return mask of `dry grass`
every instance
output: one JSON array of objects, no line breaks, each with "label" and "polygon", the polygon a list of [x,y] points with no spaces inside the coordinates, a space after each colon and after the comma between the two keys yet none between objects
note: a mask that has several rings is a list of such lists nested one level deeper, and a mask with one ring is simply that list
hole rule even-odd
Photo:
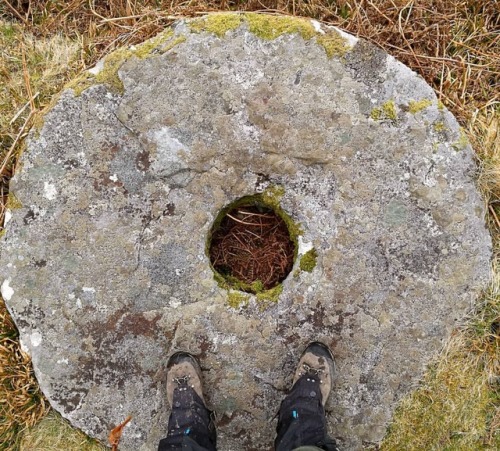
[{"label": "dry grass", "polygon": [[272,210],[252,205],[234,208],[228,212],[212,235],[209,253],[211,262],[215,270],[229,279],[234,278],[247,287],[240,286],[240,290],[253,292],[252,285],[259,281],[265,290],[273,288],[284,280],[293,267],[294,249],[294,244],[290,237],[290,233],[283,219]]},{"label": "dry grass", "polygon": [[[179,17],[219,10],[247,10],[307,16],[339,26],[380,46],[422,75],[435,90],[442,101],[457,117],[466,130],[478,157],[479,180],[489,211],[488,221],[495,245],[495,263],[498,259],[500,228],[500,139],[498,129],[500,118],[500,15],[497,1],[489,0],[255,0],[246,1],[170,0],[119,0],[101,1],[79,0],[0,0],[0,225],[8,195],[8,182],[12,175],[24,138],[36,112],[44,109],[66,81],[116,47],[136,43],[152,36]],[[500,389],[499,376],[500,272],[495,264],[495,280],[466,325],[455,334],[435,364],[431,366],[419,389],[403,402],[382,448],[387,449],[448,449],[453,450],[500,449]],[[20,351],[14,327],[0,299],[0,449],[16,449],[23,429],[45,415],[46,403],[39,393],[26,356]],[[23,449],[86,449],[82,438],[57,416],[50,416],[24,435]]]},{"label": "dry grass", "polygon": [[86,436],[83,432],[75,430],[69,423],[53,411],[46,415],[35,427],[31,428],[24,433],[19,447],[20,451],[105,451],[107,448]]}]

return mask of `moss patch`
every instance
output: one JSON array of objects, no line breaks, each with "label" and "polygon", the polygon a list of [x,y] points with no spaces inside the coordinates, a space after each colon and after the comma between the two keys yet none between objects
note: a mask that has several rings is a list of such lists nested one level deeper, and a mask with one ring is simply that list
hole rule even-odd
[{"label": "moss patch", "polygon": [[186,40],[185,36],[180,36],[174,37],[174,31],[169,29],[155,37],[138,46],[124,49],[117,49],[104,58],[102,70],[95,75],[87,71],[67,84],[65,88],[73,89],[77,97],[86,89],[96,84],[104,84],[112,90],[119,93],[123,93],[124,89],[123,84],[118,75],[118,71],[127,60],[133,57],[144,59],[155,53],[160,54],[165,53]]},{"label": "moss patch", "polygon": [[283,288],[282,284],[280,284],[275,287],[269,290],[262,291],[257,293],[256,294],[257,301],[264,302],[270,302],[274,303],[278,302],[280,296],[283,290]]},{"label": "moss patch", "polygon": [[273,40],[284,34],[288,34],[299,33],[306,41],[317,35],[316,31],[310,20],[300,18],[285,16],[277,16],[263,15],[255,13],[247,13],[244,16],[248,23],[250,32],[254,34],[258,37],[265,40]]},{"label": "moss patch", "polygon": [[239,27],[243,20],[243,16],[238,14],[230,13],[221,13],[219,14],[211,14],[206,17],[194,20],[189,22],[189,26],[191,31],[199,33],[199,32],[206,31],[214,34],[220,38],[224,37],[226,33]]},{"label": "moss patch", "polygon": [[317,43],[323,47],[328,57],[331,58],[334,56],[344,56],[347,52],[351,50],[351,46],[348,45],[346,40],[337,32],[332,30],[325,34],[317,37]]},{"label": "moss patch", "polygon": [[323,47],[329,58],[337,55],[342,56],[351,49],[346,40],[337,32],[333,30],[323,34],[318,33],[312,24],[309,20],[295,17],[263,15],[255,13],[238,14],[236,13],[220,13],[216,14],[211,14],[206,17],[194,20],[189,22],[190,30],[196,33],[205,31],[216,35],[221,38],[229,31],[236,29],[245,21],[248,23],[249,31],[261,39],[269,40],[273,40],[284,34],[289,34],[298,33],[306,40],[317,37],[317,43]]},{"label": "moss patch", "polygon": [[312,272],[315,267],[316,267],[317,261],[317,255],[318,257],[317,251],[313,248],[307,252],[301,257],[299,265],[301,270],[308,272]]},{"label": "moss patch", "polygon": [[397,121],[397,115],[396,108],[394,100],[392,99],[384,103],[381,107],[374,108],[370,115],[372,119],[379,121],[386,120]]},{"label": "moss patch", "polygon": [[231,291],[229,292],[228,293],[228,305],[231,307],[236,309],[242,307],[240,306],[244,306],[248,305],[249,300],[249,296],[239,292]]},{"label": "moss patch", "polygon": [[432,105],[432,101],[428,99],[423,99],[419,101],[410,101],[408,105],[410,113],[415,114],[427,108]]}]

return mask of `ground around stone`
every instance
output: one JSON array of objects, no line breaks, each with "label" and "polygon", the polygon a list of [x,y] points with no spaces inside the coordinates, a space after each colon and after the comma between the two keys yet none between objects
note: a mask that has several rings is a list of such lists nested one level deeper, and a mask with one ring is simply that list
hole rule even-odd
[{"label": "ground around stone", "polygon": [[[482,203],[474,184],[474,164],[471,149],[451,114],[439,104],[431,88],[414,73],[378,49],[352,37],[305,21],[281,34],[253,31],[253,16],[222,33],[214,32],[207,22],[194,26],[181,22],[147,47],[147,56],[122,51],[94,70],[95,80],[65,91],[34,133],[10,188],[16,200],[1,250],[2,294],[19,328],[24,348],[30,353],[40,385],[54,407],[88,434],[105,440],[110,429],[131,413],[134,418],[120,442],[124,450],[152,449],[166,431],[165,363],[169,353],[183,348],[200,357],[209,403],[218,413],[220,450],[271,448],[277,410],[289,384],[300,353],[310,340],[322,340],[332,348],[338,364],[334,392],[327,405],[328,428],[345,450],[380,441],[398,401],[414,387],[427,364],[488,279],[491,242],[484,223]],[[209,231],[220,210],[238,198],[261,193],[286,211],[300,230],[298,258],[278,297],[242,295],[239,307],[232,292],[215,281],[206,250]],[[311,272],[300,269],[300,257],[314,247],[317,261]],[[337,52],[322,44],[324,36],[335,38]],[[263,16],[262,23],[277,31],[276,18]],[[119,67],[117,78],[104,72]]]}]

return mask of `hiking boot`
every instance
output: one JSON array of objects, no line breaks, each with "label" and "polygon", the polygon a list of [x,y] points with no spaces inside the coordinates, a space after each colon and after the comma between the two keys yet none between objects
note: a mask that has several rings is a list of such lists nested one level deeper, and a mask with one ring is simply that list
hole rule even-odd
[{"label": "hiking boot", "polygon": [[187,449],[201,449],[209,451],[216,451],[216,433],[214,421],[214,414],[207,408],[203,394],[201,368],[195,357],[185,352],[176,352],[169,359],[167,363],[167,399],[171,407],[171,411],[168,423],[168,430],[167,437],[161,440],[157,450],[161,451]]},{"label": "hiking boot", "polygon": [[293,385],[289,393],[282,402],[280,407],[277,428],[277,436],[275,442],[275,451],[288,451],[307,446],[317,449],[332,451],[338,451],[335,440],[328,436],[325,408],[324,407],[332,388],[332,379],[334,371],[334,363],[332,354],[327,346],[319,342],[311,342],[301,356],[293,380]]},{"label": "hiking boot", "polygon": [[333,386],[332,380],[334,372],[334,358],[329,348],[324,344],[320,342],[312,342],[307,347],[302,354],[295,373],[293,381],[293,386],[302,376],[306,376],[306,380],[314,383],[319,381],[319,386],[322,396],[322,404],[324,407]]},{"label": "hiking boot", "polygon": [[200,366],[196,358],[187,352],[180,351],[173,354],[169,359],[167,363],[167,399],[171,407],[174,407],[173,402],[174,390],[178,390],[181,392],[186,391],[188,387],[192,388],[203,402],[206,406],[202,388],[202,375]]}]

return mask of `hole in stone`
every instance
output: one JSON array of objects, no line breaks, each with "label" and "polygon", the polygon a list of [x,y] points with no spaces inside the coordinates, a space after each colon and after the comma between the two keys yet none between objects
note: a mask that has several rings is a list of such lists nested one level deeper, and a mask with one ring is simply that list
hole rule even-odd
[{"label": "hole in stone", "polygon": [[278,213],[270,206],[256,200],[252,197],[240,199],[221,211],[215,221],[211,231],[209,246],[209,255],[212,266],[218,275],[222,276],[231,287],[238,290],[255,293],[275,287],[285,279],[292,269],[294,261],[296,246],[285,221],[283,212]]}]

